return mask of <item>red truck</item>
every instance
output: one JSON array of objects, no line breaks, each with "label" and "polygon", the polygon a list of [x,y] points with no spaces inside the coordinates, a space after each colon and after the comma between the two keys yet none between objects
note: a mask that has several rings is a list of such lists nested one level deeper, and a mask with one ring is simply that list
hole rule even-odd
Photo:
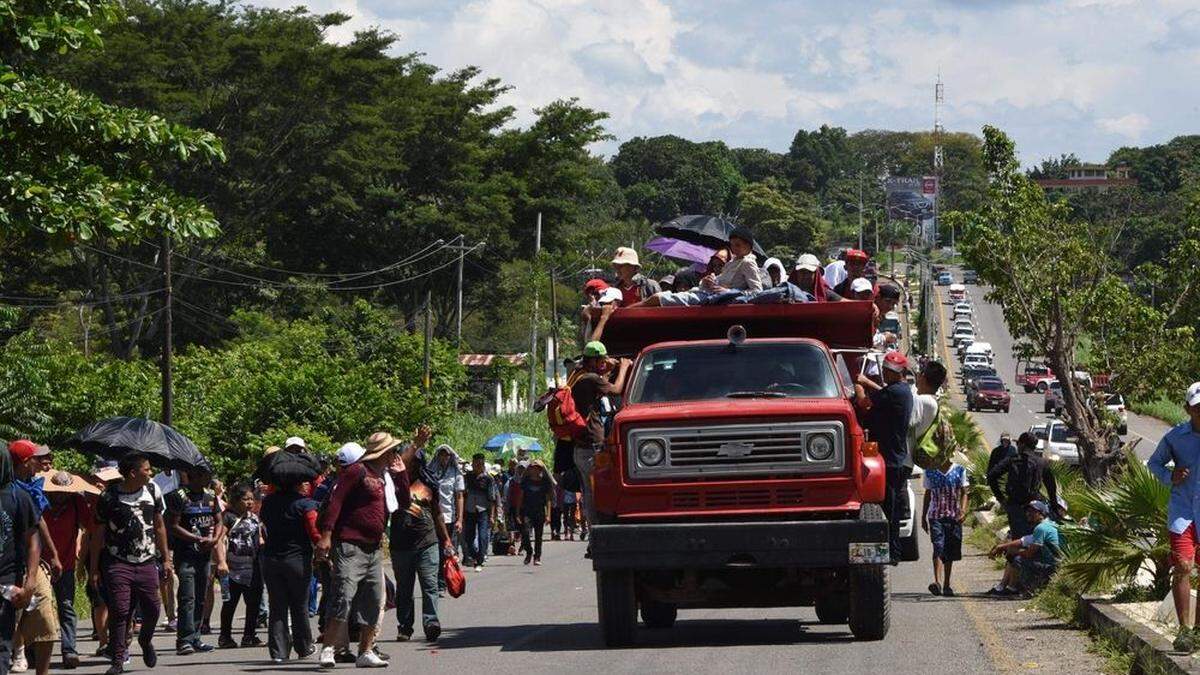
[{"label": "red truck", "polygon": [[800,606],[814,604],[820,622],[847,623],[857,639],[878,640],[886,636],[890,621],[888,527],[880,506],[884,493],[884,463],[856,417],[851,376],[872,340],[870,302],[840,302],[779,305],[620,309],[612,315],[603,338],[610,352],[636,358],[603,451],[597,454],[593,479],[597,517],[591,531],[591,557],[596,578],[600,627],[608,646],[630,645],[635,639],[638,612],[647,628],[670,628],[680,608]]},{"label": "red truck", "polygon": [[1044,392],[1050,381],[1057,379],[1046,364],[1023,360],[1017,366],[1014,376],[1014,380],[1017,386],[1021,386],[1026,393],[1030,393],[1034,391]]}]

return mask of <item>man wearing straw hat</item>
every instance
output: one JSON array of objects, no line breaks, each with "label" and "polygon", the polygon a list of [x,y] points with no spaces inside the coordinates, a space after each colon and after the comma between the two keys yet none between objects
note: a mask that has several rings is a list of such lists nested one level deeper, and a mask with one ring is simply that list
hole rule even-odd
[{"label": "man wearing straw hat", "polygon": [[637,252],[633,249],[628,247],[618,247],[611,263],[617,279],[614,287],[621,291],[622,299],[621,306],[629,306],[646,299],[662,290],[656,281],[646,277],[640,273],[641,267]]},{"label": "man wearing straw hat", "polygon": [[[373,650],[384,597],[382,541],[387,523],[390,504],[386,489],[388,468],[393,464],[396,448],[401,444],[388,433],[372,435],[360,460],[346,467],[339,475],[320,522],[321,538],[314,550],[318,561],[328,560],[332,563],[331,602],[319,662],[322,669],[335,668],[337,649],[348,647],[348,626],[351,619],[360,627],[359,650],[355,666],[365,668],[383,668],[388,664]],[[407,474],[394,473],[393,482],[398,478],[405,484],[397,487],[396,493],[407,494]]]}]

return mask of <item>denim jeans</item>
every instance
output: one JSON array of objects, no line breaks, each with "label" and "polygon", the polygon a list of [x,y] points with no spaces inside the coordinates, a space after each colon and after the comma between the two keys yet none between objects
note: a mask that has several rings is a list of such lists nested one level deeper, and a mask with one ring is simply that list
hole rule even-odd
[{"label": "denim jeans", "polygon": [[203,614],[204,599],[209,583],[209,558],[191,559],[178,555],[176,559],[177,595],[177,649],[187,644],[195,645],[200,642],[200,625]]},{"label": "denim jeans", "polygon": [[57,581],[53,582],[54,591],[57,603],[57,610],[60,627],[61,652],[64,657],[70,655],[77,655],[76,643],[77,629],[77,618],[74,605],[76,587],[75,568],[64,568],[61,575]]},{"label": "denim jeans", "polygon": [[464,560],[466,564],[484,565],[490,544],[490,524],[487,511],[471,511],[463,515],[465,519],[463,536],[465,552]]},{"label": "denim jeans", "polygon": [[396,609],[399,632],[411,635],[415,618],[414,583],[419,581],[422,597],[422,627],[427,626],[430,622],[438,620],[437,612],[438,596],[438,575],[440,564],[440,545],[434,544],[418,550],[405,550],[391,549],[391,555],[396,586]]},{"label": "denim jeans", "polygon": [[312,574],[309,585],[309,590],[308,613],[311,615],[315,615],[318,610],[318,595],[320,587],[317,576]]}]

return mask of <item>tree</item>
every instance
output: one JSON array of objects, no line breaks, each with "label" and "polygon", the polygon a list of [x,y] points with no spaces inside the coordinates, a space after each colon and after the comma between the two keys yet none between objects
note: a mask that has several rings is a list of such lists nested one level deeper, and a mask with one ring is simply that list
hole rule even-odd
[{"label": "tree", "polygon": [[56,79],[34,73],[30,67],[38,52],[55,51],[60,53],[100,45],[100,26],[114,19],[120,6],[113,0],[0,0],[0,143],[5,161],[0,170],[0,223],[6,239],[40,231],[59,244],[103,238],[157,237],[165,231],[184,237],[206,237],[217,233],[217,221],[201,202],[181,195],[164,183],[163,174],[175,161],[223,159],[222,147],[214,135],[172,123],[155,114],[107,104]]},{"label": "tree", "polygon": [[[1042,189],[1019,171],[1012,142],[999,129],[984,127],[984,159],[990,182],[986,201],[976,212],[947,214],[947,218],[966,226],[962,254],[991,288],[987,296],[1000,305],[1010,330],[1021,345],[1022,356],[1042,356],[1063,386],[1065,421],[1077,435],[1084,475],[1090,484],[1101,480],[1124,455],[1114,420],[1095,404],[1089,387],[1073,375],[1084,367],[1105,368],[1127,397],[1138,399],[1162,387],[1182,387],[1180,380],[1195,362],[1196,344],[1190,327],[1172,327],[1170,313],[1155,309],[1134,293],[1118,275],[1120,269],[1110,254],[1115,232],[1105,224],[1071,219],[1065,202],[1048,200]],[[1102,345],[1091,363],[1079,363],[1079,341],[1085,334]],[[1193,279],[1197,265],[1195,248],[1192,260],[1178,260],[1181,267],[1175,270],[1183,279]]]},{"label": "tree", "polygon": [[743,188],[739,194],[740,209],[737,221],[752,228],[764,248],[780,246],[795,255],[818,250],[823,242],[823,237],[828,225],[812,211],[802,208],[783,190],[769,183],[751,183]]},{"label": "tree", "polygon": [[844,128],[822,125],[818,130],[810,132],[802,129],[796,133],[787,154],[788,162],[788,171],[794,189],[811,193],[822,192],[830,181],[847,175],[856,169],[847,142],[847,134]]},{"label": "tree", "polygon": [[654,222],[666,220],[682,214],[725,215],[736,210],[738,192],[744,182],[729,149],[721,142],[696,143],[676,136],[661,136],[649,138],[637,137],[622,144],[609,164],[614,176],[623,189],[631,212]]},{"label": "tree", "polygon": [[1057,158],[1049,158],[1043,159],[1039,166],[1030,169],[1026,173],[1031,179],[1068,179],[1070,169],[1081,165],[1080,160],[1072,153],[1063,153]]}]

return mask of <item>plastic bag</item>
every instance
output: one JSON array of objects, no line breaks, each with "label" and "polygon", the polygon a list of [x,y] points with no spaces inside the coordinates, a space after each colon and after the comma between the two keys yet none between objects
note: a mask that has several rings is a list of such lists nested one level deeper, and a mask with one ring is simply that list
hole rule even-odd
[{"label": "plastic bag", "polygon": [[447,590],[451,597],[458,598],[465,594],[466,588],[466,578],[459,562],[456,556],[448,556],[443,564],[444,575],[446,580]]}]

